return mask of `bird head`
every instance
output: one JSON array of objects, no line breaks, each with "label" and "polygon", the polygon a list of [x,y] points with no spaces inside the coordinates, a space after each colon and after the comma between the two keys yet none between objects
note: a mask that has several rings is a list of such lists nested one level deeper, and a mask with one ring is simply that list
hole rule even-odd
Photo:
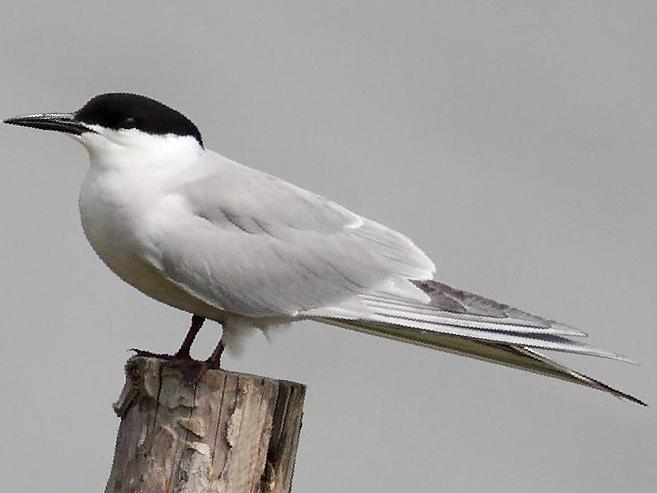
[{"label": "bird head", "polygon": [[73,137],[85,146],[92,157],[104,158],[108,155],[118,155],[126,152],[133,153],[166,152],[167,147],[178,146],[182,143],[200,149],[204,148],[202,138],[196,125],[179,112],[153,99],[139,95],[127,93],[109,93],[96,96],[74,113],[40,113],[6,119],[4,123],[64,133]]}]

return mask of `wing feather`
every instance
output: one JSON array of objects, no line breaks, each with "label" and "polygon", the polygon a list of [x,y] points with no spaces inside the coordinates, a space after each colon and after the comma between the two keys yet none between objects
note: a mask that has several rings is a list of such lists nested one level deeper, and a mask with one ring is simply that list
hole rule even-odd
[{"label": "wing feather", "polygon": [[457,336],[487,342],[513,345],[521,347],[560,351],[609,358],[633,363],[633,361],[619,354],[603,350],[576,340],[569,339],[568,336],[585,336],[585,333],[574,328],[513,308],[509,306],[469,292],[457,289],[435,280],[416,282],[430,297],[430,301],[424,304],[387,294],[371,293],[363,294],[361,298],[371,311],[370,315],[358,320],[373,326],[390,326],[409,337],[408,333],[414,331]]},{"label": "wing feather", "polygon": [[643,406],[648,406],[645,402],[627,393],[621,391],[581,373],[577,372],[549,359],[536,351],[525,347],[484,341],[435,332],[404,329],[400,330],[392,325],[373,324],[366,321],[356,321],[332,319],[329,323],[359,332],[391,339],[473,358],[579,384],[602,391]]},{"label": "wing feather", "polygon": [[184,213],[158,218],[158,227],[150,229],[148,258],[165,276],[191,293],[223,310],[251,317],[292,316],[302,313],[333,313],[341,307],[350,307],[343,313],[370,312],[359,296],[374,291],[415,301],[428,301],[428,296],[411,281],[432,278],[435,269],[433,263],[406,237],[386,227],[362,217],[329,200],[259,171],[241,165],[208,151],[198,164],[194,177],[171,190],[169,198],[186,205]]}]

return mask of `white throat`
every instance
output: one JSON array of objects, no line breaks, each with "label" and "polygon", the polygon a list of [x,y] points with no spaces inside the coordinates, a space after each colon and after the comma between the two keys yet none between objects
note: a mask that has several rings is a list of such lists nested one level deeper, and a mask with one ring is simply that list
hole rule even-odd
[{"label": "white throat", "polygon": [[106,170],[136,170],[140,168],[148,168],[152,171],[166,169],[178,169],[197,159],[204,150],[193,136],[182,136],[171,134],[163,135],[151,134],[135,129],[127,129],[115,130],[94,126],[93,128],[97,133],[88,132],[76,137],[79,142],[83,144],[89,153],[91,167]]}]

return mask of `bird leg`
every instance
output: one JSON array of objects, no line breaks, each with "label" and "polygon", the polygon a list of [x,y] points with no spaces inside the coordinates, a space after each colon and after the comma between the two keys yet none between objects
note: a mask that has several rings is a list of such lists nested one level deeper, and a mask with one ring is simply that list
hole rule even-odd
[{"label": "bird leg", "polygon": [[180,348],[174,355],[174,359],[178,359],[191,360],[190,349],[204,322],[205,318],[197,315],[193,315],[191,325]]},{"label": "bird leg", "polygon": [[205,318],[198,315],[193,315],[191,325],[181,346],[176,353],[172,355],[166,354],[155,353],[148,351],[132,348],[131,350],[135,352],[137,356],[153,357],[168,360],[191,361],[192,359],[190,354],[190,350],[194,340],[198,334],[205,320]]},{"label": "bird leg", "polygon": [[208,369],[220,369],[220,365],[221,357],[225,348],[222,337],[210,356],[205,363]]}]

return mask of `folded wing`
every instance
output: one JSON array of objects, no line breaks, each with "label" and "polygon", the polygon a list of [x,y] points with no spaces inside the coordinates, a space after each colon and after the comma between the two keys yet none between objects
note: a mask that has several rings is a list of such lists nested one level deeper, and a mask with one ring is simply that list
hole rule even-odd
[{"label": "folded wing", "polygon": [[419,302],[428,301],[428,295],[411,281],[433,278],[434,264],[406,237],[386,227],[364,218],[324,198],[269,175],[238,164],[208,151],[196,169],[194,178],[173,188],[165,200],[175,203],[177,214],[163,213],[156,217],[158,228],[150,228],[148,260],[168,278],[207,303],[230,312],[251,317],[293,316],[311,312],[316,315],[356,316],[367,314],[369,310],[359,295],[374,292]]}]

